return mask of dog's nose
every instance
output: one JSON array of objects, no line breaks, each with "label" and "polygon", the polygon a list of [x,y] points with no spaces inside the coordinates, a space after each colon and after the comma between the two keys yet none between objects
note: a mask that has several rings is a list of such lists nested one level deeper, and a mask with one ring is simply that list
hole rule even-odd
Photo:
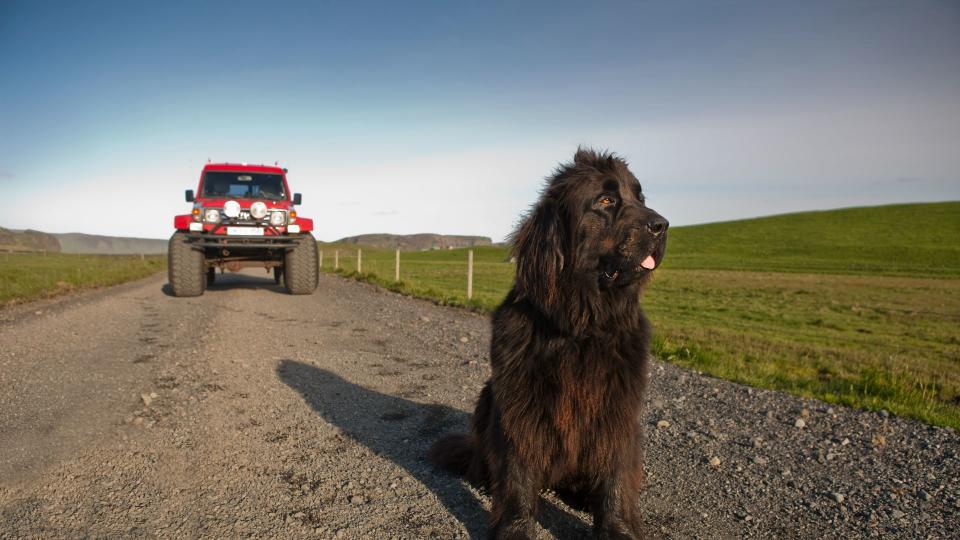
[{"label": "dog's nose", "polygon": [[661,216],[657,215],[651,218],[646,225],[648,230],[655,236],[659,236],[665,232],[669,226],[669,222]]}]

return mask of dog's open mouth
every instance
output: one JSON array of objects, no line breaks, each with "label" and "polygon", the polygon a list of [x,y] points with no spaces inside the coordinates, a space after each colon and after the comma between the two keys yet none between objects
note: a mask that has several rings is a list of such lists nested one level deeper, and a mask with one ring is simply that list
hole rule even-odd
[{"label": "dog's open mouth", "polygon": [[630,264],[626,261],[609,261],[601,268],[601,277],[605,282],[610,283],[616,282],[626,271],[630,271],[634,274],[640,274],[654,270],[657,264],[656,260],[652,254],[645,257],[640,263],[635,266],[626,266]]},{"label": "dog's open mouth", "polygon": [[647,270],[653,270],[656,266],[656,261],[652,255],[648,255],[640,264],[640,267]]}]

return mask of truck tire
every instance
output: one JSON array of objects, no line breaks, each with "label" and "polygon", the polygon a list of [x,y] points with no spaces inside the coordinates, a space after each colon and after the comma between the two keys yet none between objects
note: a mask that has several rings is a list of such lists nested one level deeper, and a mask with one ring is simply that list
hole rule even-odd
[{"label": "truck tire", "polygon": [[216,280],[216,268],[212,267],[208,267],[206,273],[206,286],[208,287],[214,284]]},{"label": "truck tire", "polygon": [[203,251],[195,249],[187,242],[184,233],[177,232],[170,238],[168,252],[168,279],[173,295],[177,297],[190,297],[202,295],[207,286],[207,276],[205,270]]},{"label": "truck tire", "polygon": [[283,268],[280,266],[275,266],[273,269],[273,275],[275,283],[279,285],[281,282],[283,274]]},{"label": "truck tire", "polygon": [[318,283],[319,271],[318,267],[316,239],[309,233],[302,233],[300,241],[296,247],[286,252],[283,266],[284,272],[283,280],[288,292],[295,295],[312,294]]}]

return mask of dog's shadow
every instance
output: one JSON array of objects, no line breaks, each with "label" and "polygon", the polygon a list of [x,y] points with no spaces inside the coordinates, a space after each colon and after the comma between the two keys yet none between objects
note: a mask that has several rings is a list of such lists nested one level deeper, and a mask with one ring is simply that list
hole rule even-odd
[{"label": "dog's shadow", "polygon": [[[472,538],[486,537],[488,519],[487,512],[476,495],[459,479],[436,470],[424,459],[430,445],[442,434],[452,431],[466,431],[470,415],[456,409],[438,404],[423,404],[400,397],[380,393],[355,384],[330,371],[293,360],[283,360],[276,370],[280,380],[300,394],[308,405],[328,422],[338,427],[343,433],[380,456],[403,468],[434,494],[452,515],[464,525]],[[557,538],[579,538],[589,536],[591,527],[547,500],[541,500],[538,516],[540,524]]]}]

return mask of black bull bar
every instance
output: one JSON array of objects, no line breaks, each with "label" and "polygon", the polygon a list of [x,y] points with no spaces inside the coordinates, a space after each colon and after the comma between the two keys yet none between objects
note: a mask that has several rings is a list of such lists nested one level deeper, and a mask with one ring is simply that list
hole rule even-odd
[{"label": "black bull bar", "polygon": [[189,233],[184,235],[186,240],[196,249],[215,248],[247,248],[289,250],[296,248],[302,242],[313,240],[310,235],[305,235],[247,236],[232,236],[203,233]]}]

